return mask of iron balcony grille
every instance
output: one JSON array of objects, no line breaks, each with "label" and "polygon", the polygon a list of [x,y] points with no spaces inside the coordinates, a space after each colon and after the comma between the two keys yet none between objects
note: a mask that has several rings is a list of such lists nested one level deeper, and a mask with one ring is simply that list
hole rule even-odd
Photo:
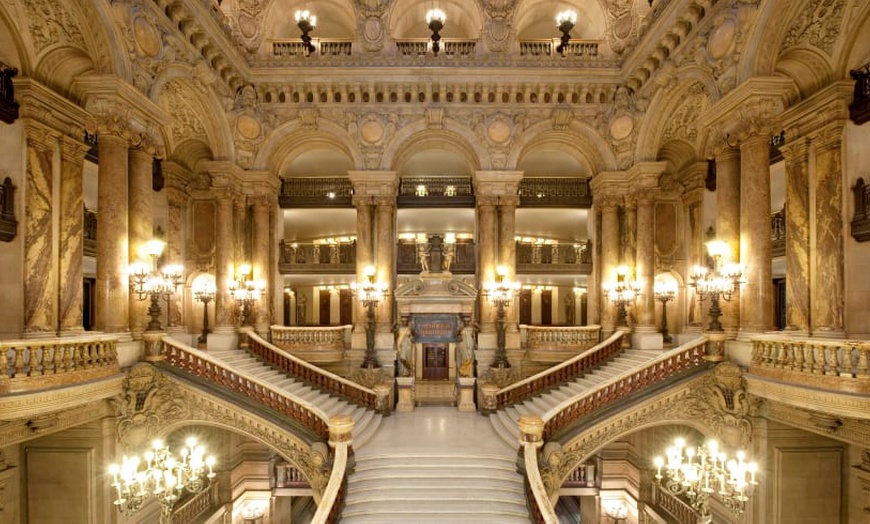
[{"label": "iron balcony grille", "polygon": [[345,178],[282,178],[281,191],[279,198],[279,203],[282,208],[331,207],[353,207],[352,201],[353,187],[349,179]]},{"label": "iron balcony grille", "polygon": [[405,177],[400,180],[399,191],[397,202],[398,207],[412,208],[417,207],[474,207],[474,198],[472,182],[471,178],[463,177]]},{"label": "iron balcony grille", "polygon": [[592,207],[592,197],[588,178],[567,178],[541,177],[539,178],[525,178],[520,181],[519,188],[520,205],[524,207],[557,207],[588,208]]}]

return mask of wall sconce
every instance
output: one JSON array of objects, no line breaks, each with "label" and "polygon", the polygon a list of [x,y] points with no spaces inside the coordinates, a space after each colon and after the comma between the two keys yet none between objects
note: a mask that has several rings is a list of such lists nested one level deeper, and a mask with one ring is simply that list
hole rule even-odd
[{"label": "wall sconce", "polygon": [[438,8],[432,8],[426,14],[426,22],[428,27],[432,32],[431,40],[432,42],[432,51],[436,57],[440,49],[440,42],[441,38],[439,31],[443,28],[446,21],[446,15],[444,11]]},{"label": "wall sconce", "polygon": [[297,10],[295,14],[295,19],[299,28],[302,32],[301,39],[306,50],[309,55],[315,51],[315,47],[311,43],[312,39],[308,34],[315,29],[317,20],[316,16],[312,15],[310,11],[306,9],[307,10]]},{"label": "wall sconce", "polygon": [[577,18],[576,12],[572,10],[566,10],[557,14],[556,18],[557,24],[557,28],[563,33],[560,39],[560,43],[556,48],[557,53],[563,56],[566,50],[571,37],[569,33],[575,26]]}]

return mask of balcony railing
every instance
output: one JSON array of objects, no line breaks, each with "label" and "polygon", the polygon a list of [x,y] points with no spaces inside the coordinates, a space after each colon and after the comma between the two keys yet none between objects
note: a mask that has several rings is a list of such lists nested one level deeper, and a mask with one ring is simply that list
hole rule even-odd
[{"label": "balcony railing", "polygon": [[856,70],[850,71],[851,77],[855,80],[855,84],[853,101],[849,107],[851,120],[857,125],[861,125],[870,120],[870,64],[867,64]]},{"label": "balcony railing", "polygon": [[556,52],[556,48],[560,43],[560,38],[555,38],[551,39],[520,40],[520,56],[559,56],[572,57],[593,58],[598,56],[599,50],[599,42],[586,40],[571,40],[565,48],[562,55]]},{"label": "balcony railing", "polygon": [[356,270],[356,242],[338,243],[290,243],[280,240],[279,247],[279,273],[284,274],[353,274]]},{"label": "balcony railing", "polygon": [[336,57],[352,56],[352,40],[348,39],[328,39],[312,38],[311,43],[316,49],[309,55],[306,45],[300,40],[281,40],[272,42],[272,55],[275,57],[286,58],[303,58],[309,56]]},{"label": "balcony railing", "polygon": [[105,337],[73,337],[24,340],[0,341],[0,394],[29,391],[80,384],[120,373],[117,352],[117,339]]},{"label": "balcony railing", "polygon": [[311,363],[328,363],[339,362],[343,360],[346,345],[345,340],[352,326],[320,327],[289,327],[273,325],[271,329],[271,340],[274,345],[301,359]]},{"label": "balcony railing", "polygon": [[295,488],[299,489],[310,488],[310,484],[308,480],[300,470],[292,464],[282,459],[280,462],[276,463],[272,469],[270,483],[275,488]]},{"label": "balcony railing", "polygon": [[562,362],[598,344],[600,335],[600,326],[537,326],[521,325],[520,330],[525,333],[526,346],[528,354],[528,359],[537,362]]},{"label": "balcony railing", "polygon": [[176,507],[172,510],[170,522],[186,523],[193,522],[200,516],[209,510],[218,499],[218,494],[219,482],[212,483],[209,488],[199,493],[194,495],[180,505]]},{"label": "balcony railing", "polygon": [[786,239],[785,224],[785,207],[771,215],[771,229],[772,257],[778,257],[785,256],[785,243]]},{"label": "balcony railing", "polygon": [[562,488],[586,488],[599,487],[599,482],[596,473],[600,468],[598,467],[597,460],[591,460],[582,464],[571,472],[563,481]]},{"label": "balcony railing", "polygon": [[[398,243],[397,250],[397,274],[419,274],[424,270],[418,255],[417,244],[412,241],[407,242],[403,241]],[[475,246],[471,241],[458,240],[455,245],[454,258],[450,268],[450,274],[475,274]],[[430,247],[429,264],[431,272],[439,272],[441,267],[441,254],[437,249],[433,251]]]},{"label": "balcony railing", "polygon": [[410,208],[423,207],[474,207],[475,203],[472,182],[471,178],[459,177],[405,177],[400,180],[397,202],[398,207]]},{"label": "balcony railing", "polygon": [[663,511],[672,517],[677,524],[694,524],[698,522],[699,514],[689,505],[676,496],[660,488],[654,482],[652,491],[653,501],[652,506]]},{"label": "balcony railing", "polygon": [[345,178],[283,178],[281,186],[281,192],[279,196],[279,203],[282,208],[336,207],[353,207],[352,201],[353,187],[349,179]]},{"label": "balcony railing", "polygon": [[870,393],[870,372],[868,372],[868,357],[870,357],[870,342],[841,340],[842,341],[808,340],[764,337],[753,341],[753,352],[750,367],[751,374],[805,386],[836,391],[866,394]]},{"label": "balcony railing", "polygon": [[588,208],[592,207],[592,196],[588,178],[581,178],[537,177],[539,178],[524,178],[519,185],[520,205],[524,207],[553,207]]},{"label": "balcony railing", "polygon": [[518,241],[516,247],[516,270],[517,274],[532,273],[571,273],[590,274],[592,269],[591,241],[569,244],[526,243]]},{"label": "balcony railing", "polygon": [[[474,54],[477,40],[469,39],[442,38],[440,42],[441,48],[438,55],[447,56],[469,56]],[[396,41],[397,50],[401,56],[423,56],[431,53],[431,40],[427,38],[418,38],[414,39],[404,39]]]},{"label": "balcony railing", "polygon": [[83,231],[83,252],[84,256],[96,257],[97,253],[97,212],[86,207],[84,208]]}]

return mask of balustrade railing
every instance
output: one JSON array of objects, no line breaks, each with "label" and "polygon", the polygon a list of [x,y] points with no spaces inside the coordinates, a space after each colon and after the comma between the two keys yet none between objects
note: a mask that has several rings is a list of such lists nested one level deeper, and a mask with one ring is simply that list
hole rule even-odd
[{"label": "balustrade railing", "polygon": [[582,396],[571,399],[555,407],[543,415],[544,425],[544,441],[550,441],[563,430],[571,426],[584,416],[594,413],[600,413],[602,409],[612,406],[616,403],[639,391],[663,384],[677,376],[695,369],[703,369],[712,364],[704,358],[706,354],[706,338],[702,337],[666,353],[639,368],[628,371],[617,376],[589,391]]},{"label": "balustrade railing", "polygon": [[520,241],[516,241],[516,273],[562,273],[569,272],[573,273],[590,274],[592,269],[591,241],[567,244],[553,243],[529,243]]},{"label": "balustrade railing", "polygon": [[75,385],[120,373],[117,351],[117,339],[104,337],[80,337],[0,341],[0,393],[9,393],[31,391],[56,387]]},{"label": "balustrade railing", "polygon": [[562,486],[564,488],[577,488],[598,487],[598,480],[596,474],[598,467],[597,461],[593,460],[576,467],[564,480]]},{"label": "balustrade railing", "polygon": [[[418,245],[412,241],[400,241],[397,246],[397,274],[418,274],[424,270],[418,255]],[[450,269],[451,274],[475,274],[475,246],[471,241],[461,240],[454,245],[454,254]],[[429,251],[429,258],[430,271],[438,273],[441,269],[443,255],[440,251]]]},{"label": "balustrade railing", "polygon": [[[559,38],[552,39],[520,40],[520,56],[561,56],[556,51],[556,47],[561,43]],[[599,42],[586,40],[571,40],[564,49],[564,56],[590,58],[598,57],[599,52]]]},{"label": "balustrade railing", "polygon": [[538,461],[538,448],[541,443],[527,442],[521,442],[523,454],[524,468],[524,484],[527,503],[533,524],[554,524],[559,521],[554,508],[550,502],[540,472]]},{"label": "balustrade railing", "polygon": [[84,207],[83,228],[83,252],[84,256],[96,257],[97,251],[97,215],[96,211]]},{"label": "balustrade railing", "polygon": [[279,271],[283,274],[322,273],[339,274],[354,274],[356,269],[356,241],[328,243],[290,243],[282,240],[279,244]]},{"label": "balustrade railing", "polygon": [[397,205],[402,208],[419,207],[473,207],[475,203],[473,190],[472,179],[467,177],[402,177],[400,181],[397,198]]},{"label": "balustrade railing", "polygon": [[[442,38],[440,42],[441,48],[439,55],[444,56],[469,56],[474,54],[476,46],[476,40],[468,39]],[[416,39],[404,39],[396,41],[397,50],[401,56],[423,56],[431,52],[431,40],[427,38],[420,38]]]},{"label": "balustrade railing", "polygon": [[786,238],[785,227],[785,207],[771,215],[771,232],[772,254],[773,257],[785,256],[785,242]]},{"label": "balustrade railing", "polygon": [[329,363],[342,361],[346,347],[346,338],[352,326],[309,326],[303,327],[295,326],[291,327],[272,325],[271,330],[271,340],[273,344],[308,362],[315,363]]},{"label": "balustrade railing", "polygon": [[843,340],[839,341],[810,339],[806,340],[765,337],[753,340],[753,349],[749,372],[754,375],[769,377],[799,385],[855,393],[870,394],[870,373],[868,373],[868,356],[870,356],[870,342]]},{"label": "balustrade railing", "polygon": [[175,369],[212,384],[240,394],[262,406],[291,419],[309,430],[320,439],[324,440],[328,439],[328,417],[319,408],[300,399],[295,398],[269,384],[215,359],[206,353],[169,338],[164,338],[164,362]]},{"label": "balustrade railing", "polygon": [[520,328],[526,331],[527,348],[532,349],[539,349],[556,348],[563,349],[567,347],[573,350],[582,351],[590,348],[599,343],[600,331],[601,327],[597,325],[587,326],[538,326],[524,325]]},{"label": "balustrade railing", "polygon": [[281,462],[274,466],[272,485],[276,488],[305,488],[310,487],[309,481],[300,470],[288,462]]},{"label": "balustrade railing", "polygon": [[347,469],[349,454],[349,444],[345,442],[340,442],[335,445],[331,475],[315,514],[311,522],[330,524],[338,523],[341,519],[341,515],[347,491]]},{"label": "balustrade railing", "polygon": [[661,489],[654,483],[652,492],[653,500],[652,505],[657,509],[663,511],[672,517],[676,524],[697,524],[700,515],[689,505],[676,496]]},{"label": "balustrade railing", "polygon": [[586,351],[560,364],[497,391],[490,395],[481,390],[483,411],[489,412],[516,404],[560,386],[597,368],[614,358],[622,352],[622,340],[623,332],[618,331],[605,341]]},{"label": "balustrade railing", "polygon": [[217,500],[218,482],[213,482],[209,488],[201,492],[194,495],[180,505],[173,509],[170,522],[175,523],[190,523],[210,509],[215,501]]},{"label": "balustrade railing", "polygon": [[299,40],[281,40],[272,42],[272,55],[275,57],[288,58],[301,58],[311,56],[336,57],[341,56],[343,57],[352,55],[352,40],[338,39],[330,39],[312,38],[311,43],[316,49],[309,55],[306,44]]},{"label": "balustrade railing", "polygon": [[283,208],[336,207],[353,207],[352,201],[353,187],[349,179],[345,178],[323,178],[300,177],[296,178],[281,178],[281,191],[279,195],[279,205]]},{"label": "balustrade railing", "polygon": [[254,333],[250,331],[248,335],[249,352],[260,359],[265,364],[282,371],[289,376],[299,379],[327,393],[333,394],[362,406],[382,412],[388,411],[388,391],[384,394],[377,393],[373,390],[317,367],[299,358],[264,340]]},{"label": "balustrade railing", "polygon": [[555,207],[590,208],[592,204],[592,196],[588,178],[550,177],[529,177],[522,180],[519,185],[520,205],[524,207]]}]

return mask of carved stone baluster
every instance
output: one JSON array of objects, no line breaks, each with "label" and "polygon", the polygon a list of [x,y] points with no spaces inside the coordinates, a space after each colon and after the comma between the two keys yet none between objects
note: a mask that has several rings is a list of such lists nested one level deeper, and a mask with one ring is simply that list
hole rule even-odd
[{"label": "carved stone baluster", "polygon": [[38,376],[42,375],[40,368],[39,361],[40,354],[43,349],[43,346],[30,346],[29,353],[28,376]]},{"label": "carved stone baluster", "polygon": [[800,372],[805,370],[804,343],[800,342],[801,343],[794,343],[793,345],[795,353],[795,358],[793,367],[793,371]]},{"label": "carved stone baluster", "polygon": [[52,345],[43,349],[42,354],[42,373],[45,375],[52,375],[56,373],[54,365],[54,354],[58,352],[62,347],[62,345]]},{"label": "carved stone baluster", "polygon": [[9,370],[8,365],[9,365],[7,353],[9,348],[0,347],[0,379],[7,378],[9,377]]},{"label": "carved stone baluster", "polygon": [[868,376],[868,351],[870,351],[870,347],[866,344],[860,344],[856,346],[856,351],[858,352],[857,373],[857,378],[861,380],[870,380],[870,376]]},{"label": "carved stone baluster", "polygon": [[68,346],[64,344],[56,347],[54,351],[53,358],[53,362],[52,367],[55,373],[64,373],[66,370],[64,366],[63,356]]},{"label": "carved stone baluster", "polygon": [[825,360],[826,366],[825,375],[832,376],[836,376],[838,371],[838,356],[837,352],[838,348],[835,346],[826,346],[823,350],[825,356]]},{"label": "carved stone baluster", "polygon": [[25,362],[24,357],[25,347],[14,347],[13,350],[15,353],[15,361],[13,377],[25,376]]}]

